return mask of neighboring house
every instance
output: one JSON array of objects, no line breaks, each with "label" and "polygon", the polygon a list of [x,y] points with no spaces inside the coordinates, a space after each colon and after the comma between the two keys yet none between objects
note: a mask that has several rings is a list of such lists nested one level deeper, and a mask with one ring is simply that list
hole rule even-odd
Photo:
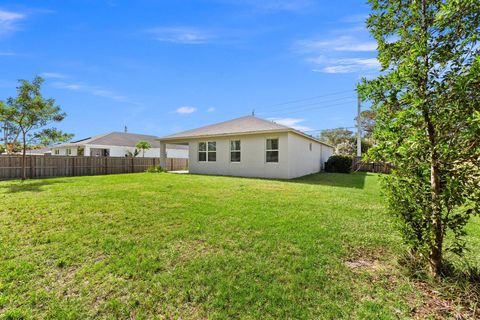
[{"label": "neighboring house", "polygon": [[[145,157],[160,157],[160,145],[157,136],[118,132],[110,133],[99,135],[80,140],[51,147],[52,156],[60,155],[65,156],[99,156],[122,157],[127,156],[129,152],[134,152],[136,144],[140,141],[146,141],[151,144],[151,148],[145,151]],[[172,158],[188,158],[188,147],[179,145],[168,145],[166,149],[167,157]],[[139,150],[138,158],[143,156],[142,150]]]},{"label": "neighboring house", "polygon": [[[324,164],[333,153],[333,147],[295,129],[253,116],[248,116],[159,138],[162,150],[169,144],[189,145],[189,169],[190,173],[239,176],[290,179],[318,172],[324,169]],[[164,156],[161,156],[161,163],[163,163]]]},{"label": "neighboring house", "polygon": [[[43,156],[44,155],[50,155],[51,153],[51,151],[49,147],[45,147],[37,149],[32,149],[26,150],[26,155],[31,155],[35,156],[39,155]],[[18,152],[15,152],[11,155],[23,155],[23,152],[21,151],[16,151]],[[9,155],[9,153],[5,152],[4,152],[0,155]]]},{"label": "neighboring house", "polygon": [[[51,151],[49,147],[45,147],[37,149],[26,150],[26,154],[29,155],[51,155]],[[22,154],[22,152],[18,152],[17,154]]]}]

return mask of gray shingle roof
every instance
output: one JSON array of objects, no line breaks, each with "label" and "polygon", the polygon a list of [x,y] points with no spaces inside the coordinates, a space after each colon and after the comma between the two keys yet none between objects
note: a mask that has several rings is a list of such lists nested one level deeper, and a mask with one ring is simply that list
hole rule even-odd
[{"label": "gray shingle roof", "polygon": [[[112,132],[110,133],[102,134],[69,143],[58,145],[53,147],[70,146],[99,145],[113,146],[134,147],[140,141],[145,141],[151,144],[152,148],[159,148],[159,142],[156,136],[140,134],[120,132]],[[188,146],[176,145],[168,145],[167,148],[170,149],[188,149]]]},{"label": "gray shingle roof", "polygon": [[253,116],[245,116],[231,120],[186,131],[159,138],[159,140],[166,141],[172,141],[185,139],[215,136],[257,133],[270,132],[285,132],[287,131],[294,132],[307,138],[329,146],[330,145],[324,143],[313,137],[293,128]]},{"label": "gray shingle roof", "polygon": [[236,134],[256,132],[281,131],[292,129],[274,122],[266,120],[253,116],[246,116],[227,121],[190,130],[167,136],[162,138],[163,139],[194,137],[210,136],[215,135],[219,135]]}]

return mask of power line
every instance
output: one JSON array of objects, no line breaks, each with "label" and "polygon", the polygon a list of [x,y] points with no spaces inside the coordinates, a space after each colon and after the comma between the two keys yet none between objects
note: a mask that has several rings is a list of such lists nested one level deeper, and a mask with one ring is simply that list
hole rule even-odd
[{"label": "power line", "polygon": [[[328,105],[322,105],[318,107],[308,108],[297,110],[290,112],[280,112],[280,114],[285,115],[293,114],[296,113],[301,112],[318,109],[327,109],[348,104],[350,104],[355,101],[354,100],[350,100],[343,103],[340,103]],[[275,112],[272,113],[275,114]]]},{"label": "power line", "polygon": [[315,96],[311,97],[288,101],[274,104],[261,107],[255,109],[264,109],[273,107],[278,106],[290,104],[295,103],[312,100],[318,99],[320,98],[332,96],[341,94],[343,93],[352,92],[352,90],[343,90],[345,91],[341,91],[328,94]]},{"label": "power line", "polygon": [[274,110],[276,112],[287,111],[305,107],[317,105],[321,105],[326,103],[335,102],[347,99],[351,99],[354,97],[350,96],[345,96],[339,98],[323,101],[307,104],[300,105],[287,107],[287,108],[278,109]]},{"label": "power line", "polygon": [[303,132],[318,132],[327,130],[340,129],[353,129],[357,127],[337,127],[339,128],[327,129],[314,129],[302,131]]}]

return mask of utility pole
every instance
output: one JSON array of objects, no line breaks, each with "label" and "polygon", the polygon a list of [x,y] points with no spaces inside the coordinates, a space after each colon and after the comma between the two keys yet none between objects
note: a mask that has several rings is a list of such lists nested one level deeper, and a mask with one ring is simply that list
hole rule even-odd
[{"label": "utility pole", "polygon": [[361,109],[360,97],[358,94],[357,101],[357,157],[361,157],[361,121],[360,117]]}]

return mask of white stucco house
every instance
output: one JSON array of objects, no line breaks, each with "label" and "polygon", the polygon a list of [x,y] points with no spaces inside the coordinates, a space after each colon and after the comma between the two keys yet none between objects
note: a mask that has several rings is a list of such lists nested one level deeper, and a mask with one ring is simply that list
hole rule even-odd
[{"label": "white stucco house", "polygon": [[167,146],[172,144],[188,146],[189,156],[189,173],[251,177],[290,179],[318,172],[324,169],[324,164],[334,151],[333,147],[295,129],[253,116],[243,117],[159,138],[161,151],[161,163],[165,164],[165,150],[168,154]]},{"label": "white stucco house", "polygon": [[[136,144],[140,141],[145,141],[150,143],[152,147],[145,151],[144,157],[160,157],[160,145],[157,136],[121,132],[110,132],[112,133],[103,134],[68,143],[58,145],[51,147],[51,152],[52,156],[99,156],[122,157],[127,156],[129,152],[134,152]],[[181,145],[168,145],[166,148],[167,158],[188,158],[188,147]],[[138,157],[142,157],[143,153],[141,150]]]}]

